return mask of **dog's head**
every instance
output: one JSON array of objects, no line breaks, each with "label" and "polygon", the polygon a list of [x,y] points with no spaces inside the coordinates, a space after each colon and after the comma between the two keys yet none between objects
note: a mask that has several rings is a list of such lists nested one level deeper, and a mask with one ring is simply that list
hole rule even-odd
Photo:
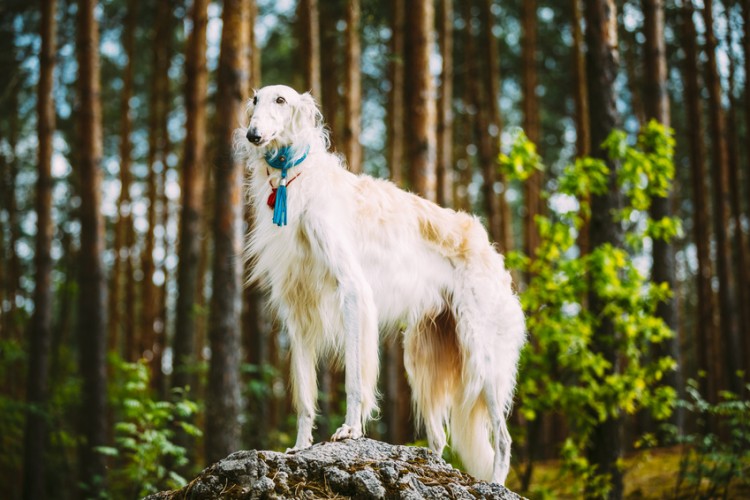
[{"label": "dog's head", "polygon": [[322,123],[322,116],[313,97],[308,93],[300,94],[290,87],[279,85],[262,87],[255,94],[248,106],[250,121],[246,133],[247,140],[252,144],[260,148],[284,145],[298,145],[305,144],[312,146],[321,141],[327,146],[327,134]]}]

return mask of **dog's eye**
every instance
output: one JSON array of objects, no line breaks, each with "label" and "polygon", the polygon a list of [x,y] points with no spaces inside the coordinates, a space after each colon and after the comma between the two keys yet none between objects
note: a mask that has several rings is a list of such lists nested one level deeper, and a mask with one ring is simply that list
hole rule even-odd
[{"label": "dog's eye", "polygon": [[258,99],[256,95],[253,99],[253,105],[257,105]]},{"label": "dog's eye", "polygon": [[278,104],[285,104],[286,102],[286,100],[282,97],[277,97],[276,102]]}]

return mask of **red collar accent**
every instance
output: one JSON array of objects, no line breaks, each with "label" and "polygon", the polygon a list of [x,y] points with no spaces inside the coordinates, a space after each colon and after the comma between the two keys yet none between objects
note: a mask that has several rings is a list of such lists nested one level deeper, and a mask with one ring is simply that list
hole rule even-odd
[{"label": "red collar accent", "polygon": [[[272,191],[267,200],[267,205],[272,209],[274,208],[275,204],[276,197],[278,189],[271,186],[272,187]],[[287,182],[287,186],[289,186],[296,178],[300,176],[302,172],[299,172],[298,174],[293,177]],[[270,180],[269,183],[270,185]]]}]

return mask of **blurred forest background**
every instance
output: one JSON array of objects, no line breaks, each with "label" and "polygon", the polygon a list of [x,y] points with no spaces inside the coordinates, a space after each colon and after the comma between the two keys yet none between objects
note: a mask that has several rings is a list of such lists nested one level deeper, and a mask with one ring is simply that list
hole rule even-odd
[{"label": "blurred forest background", "polygon": [[[750,367],[750,141],[750,0],[673,0],[388,0],[101,0],[3,1],[0,10],[0,479],[7,498],[133,497],[180,484],[208,463],[242,448],[283,449],[293,443],[295,431],[285,364],[288,346],[283,327],[267,312],[262,292],[243,286],[238,254],[252,217],[242,210],[242,167],[232,157],[232,131],[246,120],[244,104],[261,85],[281,83],[312,92],[351,170],[387,178],[441,204],[478,213],[513,270],[529,321],[530,343],[524,356],[513,423],[514,459],[511,487],[534,497],[647,495],[696,497],[747,492],[750,411],[744,375]],[[399,344],[381,349],[382,417],[370,427],[368,435],[394,443],[417,443]],[[343,377],[321,364],[317,440],[327,439],[343,418]],[[647,468],[660,469],[654,457],[673,462],[673,470],[650,485],[632,486]],[[634,455],[633,450],[668,445],[670,452]]]}]

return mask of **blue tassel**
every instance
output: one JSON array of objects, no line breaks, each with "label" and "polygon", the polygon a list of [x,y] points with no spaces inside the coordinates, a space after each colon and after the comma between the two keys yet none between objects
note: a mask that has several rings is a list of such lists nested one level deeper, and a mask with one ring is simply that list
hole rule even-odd
[{"label": "blue tassel", "polygon": [[274,204],[273,223],[279,226],[287,225],[287,170],[298,165],[304,161],[309,150],[309,146],[302,155],[293,161],[294,153],[292,146],[285,146],[280,148],[274,153],[268,152],[265,157],[266,161],[272,168],[281,170],[281,178],[279,186],[276,192],[276,196]]},{"label": "blue tassel", "polygon": [[284,170],[282,174],[282,178],[276,194],[273,216],[273,223],[279,226],[283,226],[287,224],[287,186],[286,171]]}]

